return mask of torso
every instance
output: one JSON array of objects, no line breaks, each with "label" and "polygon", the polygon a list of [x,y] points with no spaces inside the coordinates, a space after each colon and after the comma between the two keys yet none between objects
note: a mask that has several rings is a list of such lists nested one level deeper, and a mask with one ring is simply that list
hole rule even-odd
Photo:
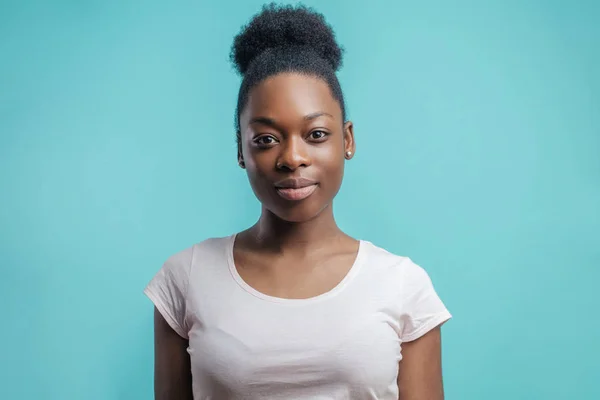
[{"label": "torso", "polygon": [[[185,295],[185,311],[181,327],[188,340],[195,400],[287,399],[304,400],[398,400],[397,376],[403,338],[411,340],[450,316],[433,291],[426,274],[408,258],[394,255],[365,241],[360,241],[358,252],[350,245],[331,252],[320,265],[308,266],[309,273],[302,273],[311,260],[272,259],[252,256],[252,252],[234,251],[235,236],[206,240],[172,257],[167,274],[173,282],[181,282]],[[296,266],[294,274],[282,275],[275,270],[260,267],[271,261],[280,267],[287,261]],[[162,295],[162,287],[153,297]]]}]

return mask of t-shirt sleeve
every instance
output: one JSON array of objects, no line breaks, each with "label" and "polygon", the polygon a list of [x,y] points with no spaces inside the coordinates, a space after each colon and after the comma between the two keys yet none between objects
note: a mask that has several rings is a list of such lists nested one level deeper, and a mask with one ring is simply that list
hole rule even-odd
[{"label": "t-shirt sleeve", "polygon": [[186,250],[169,258],[144,289],[144,293],[154,304],[157,309],[172,329],[182,337],[188,340],[188,326],[186,318],[187,299],[187,292],[191,262],[190,251]]},{"label": "t-shirt sleeve", "polygon": [[403,281],[403,297],[401,317],[402,328],[401,333],[401,342],[409,342],[418,339],[425,334],[450,319],[451,315],[436,292],[429,276],[425,270],[413,262],[409,258],[405,262],[407,263]]}]

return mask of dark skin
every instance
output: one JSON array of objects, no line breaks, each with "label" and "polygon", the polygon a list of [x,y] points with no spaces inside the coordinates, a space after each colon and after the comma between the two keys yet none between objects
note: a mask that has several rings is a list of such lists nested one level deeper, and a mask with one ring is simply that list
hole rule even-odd
[{"label": "dark skin", "polygon": [[160,313],[155,306],[154,313],[154,345],[155,351],[154,374],[154,391],[156,400],[193,400],[192,383],[190,356],[187,352],[188,340],[183,338],[172,329]]},{"label": "dark skin", "polygon": [[[338,228],[333,216],[332,200],[340,189],[347,152],[354,154],[355,146],[352,122],[343,122],[340,104],[333,98],[327,85],[319,79],[295,74],[280,74],[264,81],[251,91],[247,104],[240,117],[241,139],[238,157],[246,169],[252,189],[262,204],[262,214],[257,224],[240,234],[234,248],[235,263],[242,278],[257,290],[269,295],[288,298],[304,298],[313,297],[334,288],[346,274],[351,266],[358,250],[358,241],[346,235]],[[287,178],[308,178],[317,183],[314,193],[302,201],[289,201],[277,194],[276,183]]]},{"label": "dark skin", "polygon": [[[252,89],[247,103],[240,116],[241,139],[238,151],[238,162],[247,172],[252,189],[262,205],[262,212],[257,224],[237,235],[234,251],[235,264],[241,277],[251,286],[264,294],[277,297],[298,299],[314,297],[333,289],[350,270],[358,250],[358,242],[341,231],[335,222],[332,203],[341,186],[345,162],[355,154],[354,130],[351,122],[344,121],[339,103],[332,95],[328,85],[319,78],[293,73],[283,73],[267,79]],[[398,382],[401,400],[443,400],[441,365],[441,336],[439,327],[414,341],[402,344],[403,359],[399,366]],[[179,337],[167,324],[159,313],[155,310],[155,396],[157,400],[192,399],[189,355],[187,351],[188,342]],[[306,178],[315,184],[311,195],[301,200],[290,200],[280,194],[277,185],[287,178]]]}]

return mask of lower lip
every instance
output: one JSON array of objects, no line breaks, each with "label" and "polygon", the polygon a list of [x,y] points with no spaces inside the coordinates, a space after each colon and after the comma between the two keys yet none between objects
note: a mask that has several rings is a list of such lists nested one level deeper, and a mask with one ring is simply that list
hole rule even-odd
[{"label": "lower lip", "polygon": [[297,201],[305,199],[311,195],[317,188],[317,183],[312,185],[300,188],[277,188],[277,193],[282,197],[287,200],[293,201]]}]

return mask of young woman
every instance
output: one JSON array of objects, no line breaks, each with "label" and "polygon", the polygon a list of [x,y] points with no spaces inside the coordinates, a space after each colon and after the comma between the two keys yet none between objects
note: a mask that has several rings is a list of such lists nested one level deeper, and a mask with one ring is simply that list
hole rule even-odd
[{"label": "young woman", "polygon": [[341,50],[323,16],[308,8],[268,5],[246,26],[233,42],[232,59],[243,78],[236,113],[239,166],[246,170],[252,189],[262,204],[261,216],[254,226],[230,237],[207,239],[170,257],[144,291],[155,305],[155,395],[158,400],[205,399],[366,399],[443,400],[441,362],[440,325],[451,317],[434,289],[426,272],[406,257],[391,254],[369,242],[353,239],[337,228],[331,204],[342,182],[345,163],[355,154],[354,125],[346,119],[343,94],[335,73],[341,63]]}]

